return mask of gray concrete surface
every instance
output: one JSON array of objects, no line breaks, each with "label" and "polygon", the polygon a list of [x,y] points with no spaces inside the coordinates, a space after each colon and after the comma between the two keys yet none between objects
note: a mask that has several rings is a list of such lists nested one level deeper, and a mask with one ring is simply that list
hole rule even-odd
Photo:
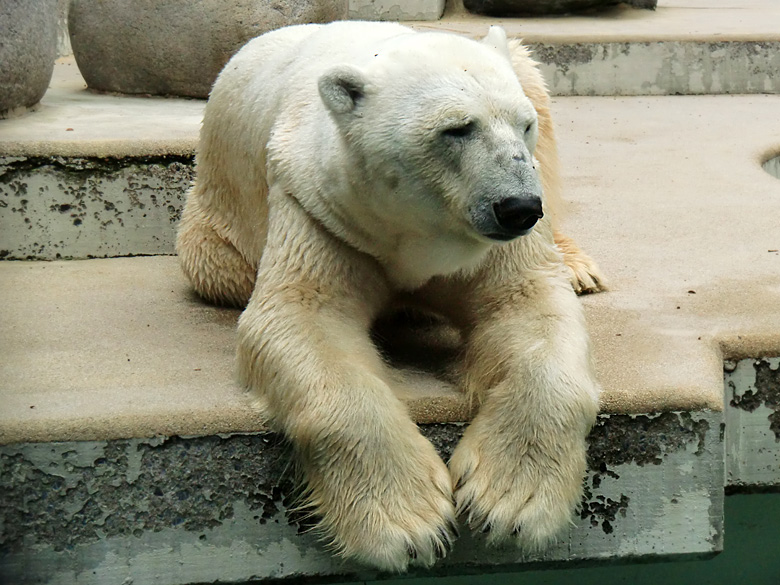
[{"label": "gray concrete surface", "polygon": [[[173,585],[199,582],[239,583],[249,580],[339,576],[343,579],[370,579],[377,575],[360,566],[334,559],[309,531],[305,519],[291,511],[294,491],[287,450],[275,435],[263,434],[6,445],[0,448],[0,486],[4,494],[0,522],[4,527],[0,557],[0,577],[4,582],[93,585],[120,583]],[[719,430],[721,413],[697,412],[630,416],[602,416],[591,436],[590,469],[581,515],[559,542],[544,554],[522,556],[512,544],[496,548],[486,546],[483,536],[470,534],[464,527],[454,551],[429,574],[458,574],[554,564],[564,561],[631,557],[649,559],[708,555],[722,549],[723,479],[722,441]],[[422,430],[447,458],[463,429],[462,425],[426,425]]]},{"label": "gray concrete surface", "polygon": [[445,8],[445,0],[349,0],[349,6],[348,15],[349,19],[354,20],[420,21],[438,20],[442,15]]},{"label": "gray concrete surface", "polygon": [[553,95],[596,95],[600,96],[635,95],[687,95],[780,93],[780,80],[776,74],[780,69],[780,41],[681,41],[669,40],[662,43],[652,42],[615,42],[561,43],[530,42],[534,57],[539,63]]},{"label": "gray concrete surface", "polygon": [[89,92],[72,56],[57,60],[52,83],[37,110],[23,117],[0,121],[0,156],[22,157],[51,156],[117,158],[129,156],[193,155],[196,146],[198,131],[205,104],[203,100],[171,99],[159,97],[142,97],[102,95]]}]

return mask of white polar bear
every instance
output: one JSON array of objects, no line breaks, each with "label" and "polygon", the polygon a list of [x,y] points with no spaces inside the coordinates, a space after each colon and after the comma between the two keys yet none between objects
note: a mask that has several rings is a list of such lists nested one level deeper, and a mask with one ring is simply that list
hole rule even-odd
[{"label": "white polar bear", "polygon": [[[581,497],[586,461],[585,437],[596,417],[599,387],[595,379],[583,313],[569,279],[585,290],[601,288],[598,271],[570,240],[560,236],[556,246],[546,197],[557,190],[556,159],[545,85],[525,49],[494,26],[482,42],[442,33],[419,33],[391,23],[345,22],[284,28],[250,41],[227,65],[216,82],[206,110],[197,160],[197,177],[187,202],[176,243],[182,266],[199,294],[213,302],[247,306],[239,321],[238,365],[241,379],[267,413],[270,423],[291,441],[305,482],[305,496],[329,542],[344,555],[386,570],[405,570],[410,562],[427,565],[444,555],[454,539],[456,514],[463,513],[473,528],[490,531],[491,539],[516,538],[523,547],[539,548],[566,526]],[[446,466],[415,426],[397,395],[398,378],[371,341],[371,325],[399,300],[445,317],[461,329],[464,340],[459,382],[481,407]]]}]

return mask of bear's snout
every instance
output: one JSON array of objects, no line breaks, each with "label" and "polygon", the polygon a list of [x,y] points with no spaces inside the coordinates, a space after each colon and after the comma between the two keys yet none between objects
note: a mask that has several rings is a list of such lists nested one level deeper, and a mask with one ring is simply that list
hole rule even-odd
[{"label": "bear's snout", "polygon": [[508,197],[494,203],[492,207],[496,222],[503,233],[496,235],[498,239],[511,239],[525,234],[534,227],[538,220],[543,217],[543,211],[541,199],[535,196],[521,198],[517,197]]}]

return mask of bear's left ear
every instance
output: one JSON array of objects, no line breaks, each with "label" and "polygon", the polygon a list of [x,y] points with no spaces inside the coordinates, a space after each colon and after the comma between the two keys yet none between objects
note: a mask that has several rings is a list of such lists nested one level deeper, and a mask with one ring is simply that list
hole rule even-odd
[{"label": "bear's left ear", "polygon": [[365,96],[367,80],[363,72],[350,65],[340,65],[328,71],[321,76],[318,82],[318,87],[321,98],[326,106],[333,112],[337,114],[345,114],[353,111]]},{"label": "bear's left ear", "polygon": [[482,39],[482,43],[492,48],[509,59],[511,59],[506,32],[501,26],[491,26],[486,36]]}]

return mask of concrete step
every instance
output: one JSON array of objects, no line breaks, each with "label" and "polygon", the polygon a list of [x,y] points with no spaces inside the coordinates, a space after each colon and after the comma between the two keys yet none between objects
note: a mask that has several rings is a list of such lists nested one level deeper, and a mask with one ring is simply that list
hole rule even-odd
[{"label": "concrete step", "polygon": [[[86,90],[72,57],[59,60],[52,85],[36,113],[0,123],[0,259],[46,259],[104,257],[145,254],[169,254],[173,252],[173,234],[191,178],[194,153],[204,101],[194,100],[96,95]],[[720,98],[693,95],[683,100],[657,98],[648,100],[581,98],[556,98],[554,108],[563,147],[573,153],[564,169],[568,173],[584,152],[576,152],[586,132],[599,136],[596,124],[605,122],[617,126],[631,141],[642,140],[649,117],[660,120],[680,120],[682,130],[669,129],[676,136],[684,136],[685,142],[662,147],[676,149],[684,157],[674,164],[685,165],[686,149],[696,149],[705,138],[682,117],[692,114],[696,120],[717,124],[730,118],[734,109],[757,112],[754,118],[747,116],[751,132],[760,133],[753,148],[763,163],[777,153],[770,128],[775,115],[773,99],[767,96]],[[581,110],[598,111],[592,122],[576,114]],[[572,190],[577,188],[578,177],[568,177]],[[773,162],[766,162],[766,168],[771,172]]]},{"label": "concrete step", "polygon": [[510,37],[522,38],[533,50],[554,95],[662,95],[780,93],[780,82],[776,73],[780,68],[780,5],[772,0],[752,0],[745,2],[724,3],[705,0],[664,0],[652,11],[621,5],[607,11],[585,15],[553,18],[490,18],[471,15],[452,2],[440,21],[416,24],[419,29],[451,31],[473,36],[483,35],[490,24],[499,24],[505,27]]},{"label": "concrete step", "polygon": [[173,234],[192,175],[193,156],[205,102],[197,100],[98,95],[88,91],[73,58],[69,57],[57,61],[51,86],[36,112],[20,118],[0,121],[0,256],[9,259],[43,259],[104,257],[141,254],[168,254],[173,252]]},{"label": "concrete step", "polygon": [[[4,527],[0,577],[8,583],[197,583],[309,577],[363,580],[377,576],[357,565],[334,560],[291,509],[294,490],[286,447],[248,406],[231,376],[237,311],[210,307],[193,297],[172,256],[75,261],[0,262],[0,326],[5,333],[1,340],[0,483],[4,496],[0,522]],[[777,359],[728,361],[725,366],[729,403],[721,413],[723,381],[715,339],[695,341],[690,332],[659,328],[665,320],[657,309],[638,312],[629,323],[608,318],[619,312],[618,291],[584,299],[594,338],[601,377],[605,384],[602,414],[590,437],[589,470],[582,512],[560,542],[541,555],[522,555],[512,546],[489,548],[481,536],[464,533],[453,554],[436,567],[435,575],[558,566],[570,561],[696,559],[722,549],[724,474],[735,489],[780,486],[780,451],[776,444],[780,371]],[[463,431],[469,408],[457,390],[430,379],[413,388],[407,407],[445,458]]]},{"label": "concrete step", "polygon": [[[0,326],[5,333],[1,342],[0,476],[4,495],[0,524],[4,525],[0,575],[8,583],[158,583],[244,582],[252,578],[333,577],[367,580],[375,575],[356,564],[339,562],[310,534],[304,533],[290,502],[294,492],[286,448],[247,404],[232,378],[236,311],[208,307],[192,297],[173,257],[151,257],[73,261],[0,263]],[[629,383],[645,387],[644,396],[626,402],[617,387],[608,384],[604,412],[592,433],[586,493],[581,516],[557,544],[543,554],[521,555],[514,546],[488,547],[483,537],[465,532],[453,554],[436,567],[436,574],[459,574],[524,566],[553,566],[564,561],[627,558],[686,558],[712,554],[721,549],[724,466],[720,388],[711,388],[701,379],[691,380],[697,391],[681,390],[675,404],[650,398],[657,390],[638,377]],[[446,458],[463,430],[469,412],[462,394],[429,378],[411,389],[408,409]],[[628,353],[635,353],[634,368],[654,368],[635,346],[649,331],[620,329],[632,341],[623,345],[616,363],[628,363]],[[605,337],[598,336],[603,376],[617,365],[604,360]],[[717,361],[705,376],[720,377]]]}]

